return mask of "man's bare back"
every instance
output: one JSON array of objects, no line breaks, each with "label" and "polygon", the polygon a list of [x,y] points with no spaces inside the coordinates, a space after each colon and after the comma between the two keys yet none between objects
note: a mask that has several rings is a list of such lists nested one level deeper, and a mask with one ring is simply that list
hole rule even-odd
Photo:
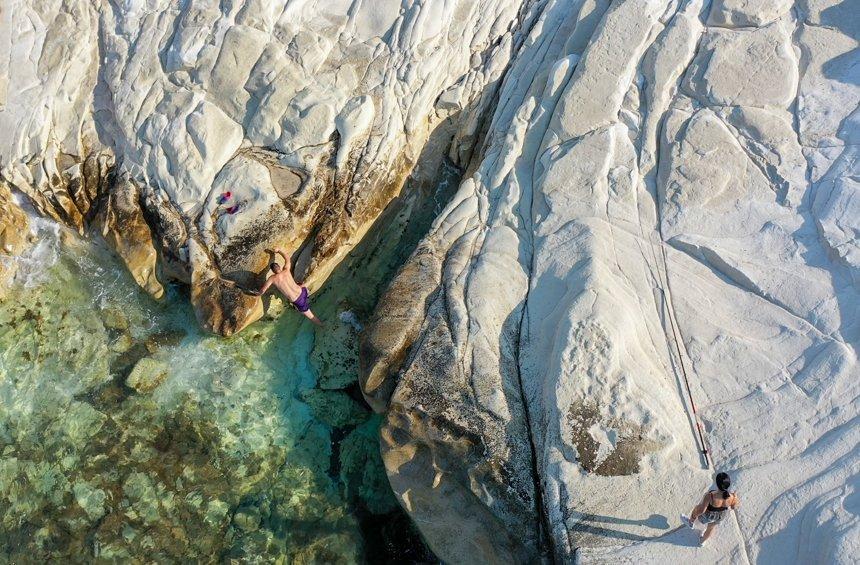
[{"label": "man's bare back", "polygon": [[256,294],[261,295],[265,293],[271,286],[275,286],[296,308],[301,313],[315,324],[319,326],[323,325],[321,321],[311,312],[309,305],[308,292],[306,288],[298,284],[294,279],[291,272],[291,262],[289,257],[282,249],[268,250],[267,251],[281,255],[285,261],[285,265],[282,267],[273,261],[270,266],[273,273],[267,280],[263,286]]},{"label": "man's bare back", "polygon": [[300,296],[302,287],[296,283],[290,271],[282,268],[281,272],[270,276],[268,280],[287,298],[292,302],[296,300]]}]

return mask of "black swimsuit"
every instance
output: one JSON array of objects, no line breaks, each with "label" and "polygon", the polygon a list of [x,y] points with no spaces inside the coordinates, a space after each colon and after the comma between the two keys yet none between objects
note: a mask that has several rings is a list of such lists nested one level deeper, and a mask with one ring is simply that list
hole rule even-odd
[{"label": "black swimsuit", "polygon": [[[709,502],[707,509],[707,511],[712,512],[722,512],[729,509],[729,506],[719,507],[715,507]],[[713,500],[714,494],[710,492],[710,499]],[[727,501],[732,497],[731,493],[728,498],[722,499]]]},{"label": "black swimsuit", "polygon": [[[721,522],[725,515],[725,511],[731,506],[717,507],[710,503],[714,498],[714,492],[709,492],[710,500],[708,504],[707,509],[699,518],[699,521],[705,524],[713,524]],[[730,497],[722,500],[729,501],[731,497],[731,494]]]}]

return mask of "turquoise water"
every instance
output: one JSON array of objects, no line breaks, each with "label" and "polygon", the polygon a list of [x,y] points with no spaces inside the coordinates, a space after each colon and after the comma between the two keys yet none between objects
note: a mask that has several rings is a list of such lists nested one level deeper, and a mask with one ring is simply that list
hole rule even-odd
[{"label": "turquoise water", "polygon": [[384,284],[424,232],[439,206],[430,205],[439,194],[416,194],[392,206],[360,246],[341,265],[314,299],[314,310],[327,324],[322,330],[314,328],[276,298],[268,299],[268,315],[229,340],[200,333],[183,287],[169,287],[165,301],[155,302],[137,287],[114,257],[98,243],[78,240],[46,222],[39,222],[39,244],[20,260],[18,281],[0,307],[0,537],[4,557],[12,562],[119,560],[151,561],[226,560],[301,563],[424,561],[433,559],[390,493],[378,449],[380,417],[369,412],[356,385],[358,330],[371,311]]}]

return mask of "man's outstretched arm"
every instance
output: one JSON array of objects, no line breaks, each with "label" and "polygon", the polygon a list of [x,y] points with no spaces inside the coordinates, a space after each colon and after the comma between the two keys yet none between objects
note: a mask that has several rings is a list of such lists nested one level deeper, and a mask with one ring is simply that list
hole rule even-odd
[{"label": "man's outstretched arm", "polygon": [[273,283],[274,276],[268,278],[264,284],[260,289],[256,291],[252,291],[251,293],[256,295],[261,296],[270,288]]}]

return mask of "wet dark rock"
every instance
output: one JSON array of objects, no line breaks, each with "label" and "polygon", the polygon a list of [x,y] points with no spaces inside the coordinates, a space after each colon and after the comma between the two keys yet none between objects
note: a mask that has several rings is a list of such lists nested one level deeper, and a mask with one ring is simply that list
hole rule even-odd
[{"label": "wet dark rock", "polygon": [[253,506],[251,507],[241,507],[234,513],[232,521],[233,525],[245,532],[249,532],[256,531],[260,525],[261,517],[259,509]]},{"label": "wet dark rock", "polygon": [[129,326],[128,320],[121,310],[115,307],[109,307],[102,310],[101,315],[103,323],[105,327],[112,330],[123,331],[127,330]]},{"label": "wet dark rock", "polygon": [[163,331],[161,331],[148,335],[144,342],[146,348],[150,353],[154,353],[163,347],[177,346],[187,336],[187,332],[180,329],[170,329]]},{"label": "wet dark rock", "polygon": [[369,411],[344,392],[315,389],[311,389],[300,394],[301,400],[309,405],[316,418],[334,428],[339,428],[356,425],[368,419],[370,415]]},{"label": "wet dark rock", "polygon": [[325,339],[316,344],[311,357],[312,361],[319,367],[319,374],[318,385],[320,389],[338,390],[346,388],[357,381],[359,360],[358,361],[357,332],[350,324],[337,322],[325,328]]}]

